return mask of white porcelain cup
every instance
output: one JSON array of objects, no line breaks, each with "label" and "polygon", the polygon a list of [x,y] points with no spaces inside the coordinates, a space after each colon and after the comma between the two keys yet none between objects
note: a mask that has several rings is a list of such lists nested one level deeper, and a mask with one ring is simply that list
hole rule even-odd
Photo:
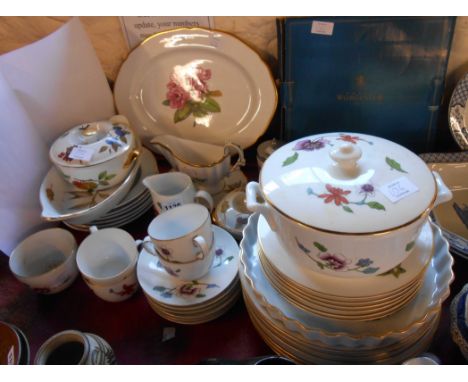
[{"label": "white porcelain cup", "polygon": [[157,174],[144,178],[143,183],[149,190],[151,194],[154,206],[158,213],[161,213],[188,203],[199,202],[206,206],[211,211],[213,208],[213,200],[211,196],[208,192],[201,190],[197,192],[189,175],[179,172],[168,172],[170,173]]},{"label": "white porcelain cup", "polygon": [[136,274],[136,266],[138,258],[138,251],[137,246],[142,241],[135,241],[132,236],[125,231],[117,228],[110,228],[98,230],[95,226],[91,226],[91,232],[80,245],[77,252],[77,264],[84,280],[97,296],[109,302],[117,302],[125,300],[132,296],[138,288],[138,284]]},{"label": "white porcelain cup", "polygon": [[214,257],[214,253],[212,250],[214,238],[211,222],[210,214],[206,207],[194,203],[183,205],[175,209],[170,210],[154,218],[148,228],[148,234],[153,245],[148,242],[144,243],[145,249],[152,254],[158,257],[162,264],[170,274],[175,275],[184,280],[194,280],[203,277],[209,270],[212,264]]},{"label": "white porcelain cup", "polygon": [[9,265],[10,269],[17,279],[26,284],[38,293],[49,294],[57,293],[68,287],[75,279],[78,274],[78,270],[76,264],[76,251],[77,245],[74,237],[69,231],[59,228],[53,228],[40,231],[28,237],[19,244],[12,252],[9,259]]}]

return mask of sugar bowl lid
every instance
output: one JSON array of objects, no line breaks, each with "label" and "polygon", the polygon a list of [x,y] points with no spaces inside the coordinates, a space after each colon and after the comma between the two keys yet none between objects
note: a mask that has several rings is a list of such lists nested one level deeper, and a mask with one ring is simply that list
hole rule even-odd
[{"label": "sugar bowl lid", "polygon": [[135,146],[135,138],[134,134],[130,128],[127,118],[121,115],[116,115],[105,121],[100,121],[82,124],[74,127],[64,133],[52,144],[49,155],[52,162],[61,166],[74,167],[85,167],[110,160],[127,152]]},{"label": "sugar bowl lid", "polygon": [[388,231],[417,219],[434,205],[437,192],[434,176],[423,161],[416,155],[407,149],[388,140],[368,135],[352,133],[330,133],[310,136],[288,143],[277,150],[267,159],[260,173],[260,184],[264,195],[269,204],[281,213],[296,222],[321,230],[339,233],[355,233],[362,234]]}]

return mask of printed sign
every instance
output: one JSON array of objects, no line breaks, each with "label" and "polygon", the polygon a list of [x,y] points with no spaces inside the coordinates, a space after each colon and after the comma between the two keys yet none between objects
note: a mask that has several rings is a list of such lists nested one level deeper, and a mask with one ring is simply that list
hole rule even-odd
[{"label": "printed sign", "polygon": [[214,28],[213,17],[207,16],[175,16],[171,17],[165,16],[122,16],[120,19],[123,31],[129,48],[131,49],[135,47],[148,37],[156,33],[166,30],[178,28],[197,27],[210,28],[208,29]]},{"label": "printed sign", "polygon": [[414,184],[406,177],[401,177],[382,186],[378,189],[393,203],[396,203],[405,198],[419,191],[418,187]]}]

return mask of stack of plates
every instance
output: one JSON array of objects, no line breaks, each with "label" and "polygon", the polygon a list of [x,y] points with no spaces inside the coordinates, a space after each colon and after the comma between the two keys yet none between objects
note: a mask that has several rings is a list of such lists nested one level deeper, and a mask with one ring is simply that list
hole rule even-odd
[{"label": "stack of plates", "polygon": [[442,236],[440,229],[432,224],[430,226],[434,240],[434,254],[423,273],[421,286],[414,297],[398,311],[381,319],[372,321],[342,320],[329,318],[305,311],[292,304],[276,290],[265,275],[259,258],[260,246],[257,234],[259,215],[255,214],[250,217],[249,223],[244,232],[244,238],[241,244],[241,266],[240,277],[247,308],[253,322],[260,334],[273,350],[300,363],[340,364],[345,363],[359,364],[382,363],[400,363],[425,351],[431,341],[439,320],[441,304],[449,296],[449,286],[453,278],[452,268],[453,260],[449,253],[448,243]]},{"label": "stack of plates", "polygon": [[157,258],[143,249],[140,255],[137,266],[137,277],[149,304],[156,313],[167,320],[183,324],[198,324],[214,320],[229,310],[235,303],[240,295],[238,272],[239,248],[235,240],[228,232],[217,226],[213,226],[214,238],[213,250],[214,254],[214,261],[209,273],[199,280],[185,281],[167,273]]},{"label": "stack of plates", "polygon": [[433,253],[433,232],[429,222],[424,226],[416,242],[415,247],[410,256],[401,264],[390,271],[381,275],[355,279],[332,277],[315,272],[306,267],[302,266],[296,258],[289,256],[264,218],[260,217],[258,223],[257,230],[260,247],[259,258],[265,274],[269,281],[286,300],[304,310],[325,317],[343,320],[373,320],[382,318],[395,312],[400,309],[416,295],[422,285],[425,272]]},{"label": "stack of plates", "polygon": [[89,231],[89,227],[94,225],[99,228],[118,227],[125,225],[135,220],[144,214],[148,209],[152,207],[152,202],[151,195],[147,188],[143,185],[142,180],[146,177],[158,173],[158,168],[157,163],[152,153],[148,150],[143,148],[141,158],[141,164],[135,179],[134,184],[128,193],[115,207],[100,218],[83,224],[74,224],[65,220],[64,224],[74,229],[82,231]]}]

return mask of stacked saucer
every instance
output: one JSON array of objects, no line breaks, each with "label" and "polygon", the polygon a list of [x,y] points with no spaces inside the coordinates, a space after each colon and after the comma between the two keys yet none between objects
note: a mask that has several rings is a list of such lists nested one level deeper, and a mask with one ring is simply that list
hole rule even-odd
[{"label": "stacked saucer", "polygon": [[[452,268],[453,260],[448,251],[448,243],[442,236],[440,229],[432,224],[425,226],[421,234],[428,238],[433,237],[434,244],[427,249],[418,239],[418,251],[422,252],[421,257],[431,258],[426,267],[421,266],[421,284],[414,297],[398,310],[377,320],[365,321],[330,318],[298,307],[278,292],[278,285],[272,283],[266,276],[259,254],[262,250],[257,233],[263,234],[263,230],[259,228],[259,215],[255,214],[250,217],[248,225],[244,231],[244,238],[241,244],[241,266],[240,277],[247,308],[253,322],[262,337],[275,352],[290,358],[299,363],[341,364],[346,363],[400,363],[423,352],[429,346],[438,323],[442,302],[449,296],[449,286],[453,278]],[[321,291],[317,282],[314,286],[315,293]],[[434,251],[433,256],[424,253]],[[408,268],[408,274],[416,271]],[[383,277],[395,277],[389,274]],[[405,275],[400,272],[400,278]],[[407,266],[404,262],[401,267]],[[295,279],[296,284],[301,284]]]},{"label": "stacked saucer", "polygon": [[235,240],[228,232],[217,226],[213,226],[214,242],[212,249],[214,253],[214,259],[209,273],[200,279],[188,281],[179,279],[177,273],[169,273],[157,258],[144,249],[141,251],[137,266],[137,277],[149,304],[156,313],[167,320],[182,324],[197,324],[207,322],[218,318],[230,309],[235,303],[240,295],[238,271],[239,248]]},{"label": "stacked saucer", "polygon": [[414,297],[422,286],[426,268],[432,256],[433,250],[433,233],[429,222],[425,224],[415,243],[411,255],[401,264],[389,271],[380,275],[353,279],[332,277],[315,272],[304,266],[300,262],[297,258],[288,255],[275,234],[270,228],[265,218],[261,216],[258,221],[257,232],[260,246],[259,257],[264,273],[271,283],[285,299],[303,310],[328,318],[344,320],[373,320],[382,318],[395,312],[400,309]]},{"label": "stacked saucer", "polygon": [[142,182],[145,177],[158,173],[158,168],[157,163],[152,153],[148,149],[143,149],[142,151],[140,168],[136,174],[134,182],[131,188],[126,195],[116,206],[99,218],[79,224],[74,224],[73,222],[65,220],[64,224],[76,230],[85,231],[89,231],[89,227],[94,225],[100,228],[119,227],[128,224],[143,215],[146,211],[152,207],[152,200],[149,192]]}]

